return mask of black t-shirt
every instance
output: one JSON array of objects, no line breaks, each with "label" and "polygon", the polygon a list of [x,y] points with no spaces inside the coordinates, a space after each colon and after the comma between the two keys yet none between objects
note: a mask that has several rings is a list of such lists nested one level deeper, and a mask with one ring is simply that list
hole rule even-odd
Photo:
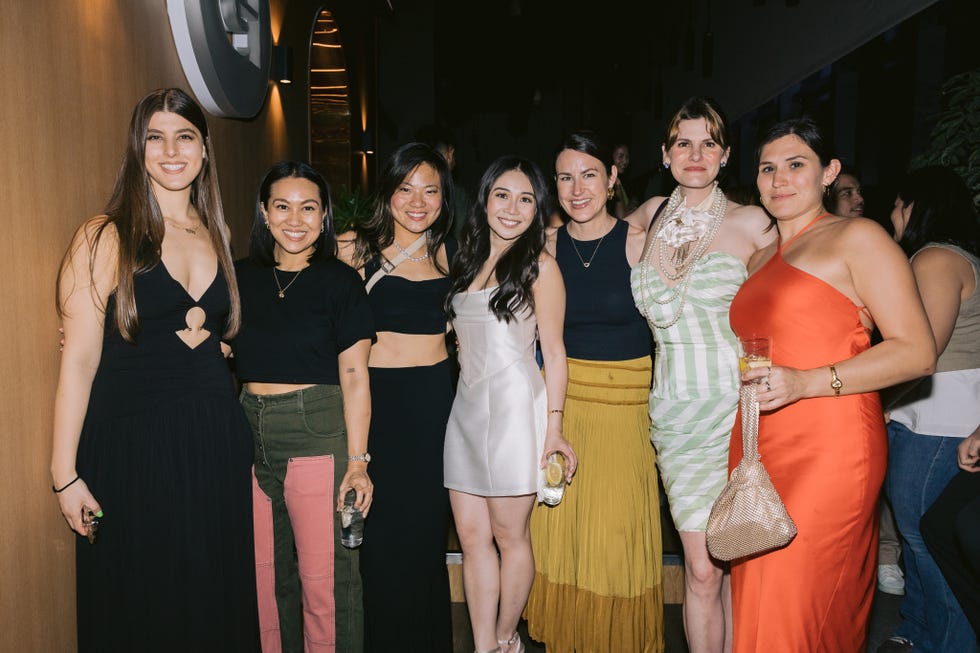
[{"label": "black t-shirt", "polygon": [[[270,267],[260,267],[247,258],[235,263],[242,312],[241,327],[232,344],[239,381],[244,382],[339,385],[338,355],[359,341],[376,339],[372,315],[360,276],[343,262],[333,259],[314,262],[299,272],[286,272]],[[280,285],[284,290],[282,299],[278,296]]]}]

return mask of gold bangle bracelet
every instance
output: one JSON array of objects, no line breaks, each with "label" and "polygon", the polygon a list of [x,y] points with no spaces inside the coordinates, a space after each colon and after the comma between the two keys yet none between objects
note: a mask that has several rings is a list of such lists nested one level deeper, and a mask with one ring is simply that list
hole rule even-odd
[{"label": "gold bangle bracelet", "polygon": [[551,409],[547,412],[550,414],[554,413],[563,415],[565,410],[561,409]]}]

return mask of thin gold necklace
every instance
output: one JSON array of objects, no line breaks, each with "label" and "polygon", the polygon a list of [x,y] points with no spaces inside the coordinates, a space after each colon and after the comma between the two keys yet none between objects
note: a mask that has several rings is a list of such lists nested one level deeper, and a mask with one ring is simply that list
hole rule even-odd
[{"label": "thin gold necklace", "polygon": [[278,298],[283,299],[285,292],[297,280],[303,270],[306,269],[305,267],[296,272],[296,273],[292,280],[291,279],[284,288],[279,281],[276,267],[274,265],[273,270],[274,277],[278,290]]},{"label": "thin gold necklace", "polygon": [[569,232],[568,235],[574,250],[584,268],[588,269],[592,263],[603,241],[615,227],[615,223],[613,228],[608,231],[601,237],[588,261],[584,260],[575,243],[576,243],[575,239]]},{"label": "thin gold necklace", "polygon": [[200,226],[193,228],[181,225],[175,221],[169,218],[164,217],[165,222],[177,229],[179,229],[196,236],[200,227]]}]

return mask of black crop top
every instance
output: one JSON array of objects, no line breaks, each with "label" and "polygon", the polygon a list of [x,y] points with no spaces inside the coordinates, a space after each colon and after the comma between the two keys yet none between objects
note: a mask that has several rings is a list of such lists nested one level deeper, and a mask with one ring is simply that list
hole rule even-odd
[{"label": "black crop top", "polygon": [[235,263],[241,306],[241,328],[232,342],[238,378],[243,382],[339,385],[338,355],[360,340],[376,340],[373,320],[361,280],[358,273],[338,259],[314,262],[298,273],[275,270],[281,287],[289,286],[281,299],[272,267],[259,267],[247,258]]},{"label": "black crop top", "polygon": [[[625,249],[629,225],[621,219],[601,241],[575,241],[579,254],[573,248],[572,240],[565,225],[556,231],[556,259],[562,274],[566,290],[566,307],[564,327],[564,340],[568,357],[586,360],[626,360],[650,355],[652,351],[651,335],[647,323],[636,308],[631,289],[631,268],[626,258]],[[587,262],[593,257],[588,268],[584,267],[579,255]]]},{"label": "black crop top", "polygon": [[[375,329],[379,332],[383,331],[415,335],[437,335],[446,333],[448,319],[444,311],[443,305],[451,286],[449,278],[445,277],[419,281],[412,281],[391,273],[381,278],[370,291],[368,299],[373,314]],[[365,284],[380,267],[380,260],[376,257],[365,265]],[[457,248],[455,240],[447,239],[445,243],[447,258],[450,264]]]}]

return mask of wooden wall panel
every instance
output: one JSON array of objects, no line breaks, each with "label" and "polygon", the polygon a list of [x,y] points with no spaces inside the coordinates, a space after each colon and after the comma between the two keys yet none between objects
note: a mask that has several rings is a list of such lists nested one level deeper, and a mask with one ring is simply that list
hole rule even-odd
[{"label": "wooden wall panel", "polygon": [[[51,417],[58,366],[58,323],[54,308],[54,282],[60,259],[77,225],[99,211],[107,199],[122,153],[131,110],[140,97],[156,87],[179,86],[189,90],[173,44],[164,0],[89,0],[80,3],[55,0],[5,2],[0,27],[0,240],[0,371],[0,497],[3,501],[0,536],[0,652],[64,652],[75,650],[74,541],[59,513],[50,489],[49,466]],[[284,113],[274,92],[259,116],[249,121],[209,118],[227,215],[237,253],[245,252],[256,185],[266,166],[288,155]],[[299,113],[291,131],[306,130],[305,113]],[[281,17],[283,0],[273,0],[276,15]]]}]

